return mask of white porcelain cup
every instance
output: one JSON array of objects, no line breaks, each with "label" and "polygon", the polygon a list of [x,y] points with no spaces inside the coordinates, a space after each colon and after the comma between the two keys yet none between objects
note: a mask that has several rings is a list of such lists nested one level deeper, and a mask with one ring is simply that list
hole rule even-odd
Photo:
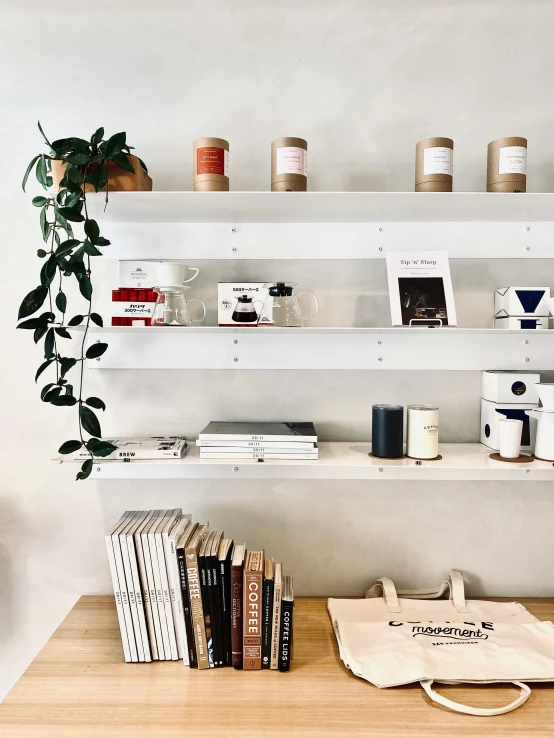
[{"label": "white porcelain cup", "polygon": [[[160,262],[156,264],[156,268],[158,277],[158,285],[163,286],[179,286],[191,281],[198,275],[199,271],[198,269],[180,263],[168,262]],[[187,279],[185,279],[187,270],[190,270],[194,272],[193,276]]]},{"label": "white porcelain cup", "polygon": [[523,426],[523,421],[514,419],[498,419],[499,445],[499,453],[501,457],[508,459],[518,458],[520,454],[521,441]]}]

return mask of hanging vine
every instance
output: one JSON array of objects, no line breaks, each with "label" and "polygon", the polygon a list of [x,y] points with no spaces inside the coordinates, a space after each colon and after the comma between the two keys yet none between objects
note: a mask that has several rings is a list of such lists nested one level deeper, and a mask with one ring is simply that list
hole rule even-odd
[{"label": "hanging vine", "polygon": [[[101,439],[101,426],[95,410],[105,410],[105,404],[100,398],[86,395],[84,388],[84,360],[97,358],[105,353],[109,345],[99,342],[86,346],[91,323],[103,327],[102,317],[92,309],[93,292],[91,258],[102,255],[101,249],[111,243],[101,235],[97,221],[89,217],[87,206],[87,185],[96,192],[106,188],[106,204],[108,200],[108,163],[112,162],[121,169],[134,173],[134,168],[128,157],[132,147],[127,145],[125,131],[104,139],[104,128],[99,128],[89,141],[72,137],[49,142],[39,122],[38,127],[49,149],[48,153],[35,156],[27,167],[22,185],[24,191],[29,176],[34,169],[37,180],[47,192],[46,196],[33,197],[32,204],[40,209],[39,220],[44,247],[38,249],[37,256],[44,262],[40,271],[39,284],[23,300],[18,312],[19,329],[32,330],[35,344],[43,340],[44,358],[35,375],[35,383],[47,370],[52,378],[40,391],[41,400],[55,406],[77,406],[78,439],[65,441],[59,448],[59,454],[70,454],[85,448],[88,455],[77,475],[79,481],[90,475],[95,457],[106,457],[116,449],[114,445]],[[64,285],[70,279],[76,279],[80,293],[87,303],[86,312],[67,319],[68,301]],[[77,357],[64,356],[64,342],[73,338],[67,327],[78,328],[74,333],[80,342]],[[63,169],[58,193],[52,193],[53,179],[52,172],[53,162],[59,162]],[[46,304],[47,311],[30,318]],[[76,375],[77,391],[69,380]],[[80,235],[75,233],[74,227],[79,229]],[[139,160],[145,171],[145,164]]]}]

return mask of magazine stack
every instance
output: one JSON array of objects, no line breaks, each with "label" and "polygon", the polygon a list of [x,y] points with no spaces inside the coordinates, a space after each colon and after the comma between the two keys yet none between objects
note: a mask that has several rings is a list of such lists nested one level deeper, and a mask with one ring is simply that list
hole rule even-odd
[{"label": "magazine stack", "polygon": [[196,445],[200,447],[200,458],[209,460],[220,459],[237,460],[241,459],[270,460],[318,460],[317,434],[312,422],[210,422],[199,435]]},{"label": "magazine stack", "polygon": [[105,536],[125,659],[128,663],[182,659],[185,665],[199,669],[230,667],[247,670],[272,669],[289,672],[292,655],[294,595],[291,576],[283,574],[282,565],[267,557],[263,550],[248,550],[244,544],[236,544],[221,531],[213,531],[208,524],[195,523],[179,509],[125,512]]}]

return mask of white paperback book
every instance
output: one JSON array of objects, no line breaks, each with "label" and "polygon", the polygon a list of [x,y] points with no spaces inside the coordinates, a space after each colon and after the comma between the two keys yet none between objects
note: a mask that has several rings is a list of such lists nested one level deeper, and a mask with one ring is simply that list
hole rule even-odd
[{"label": "white paperback book", "polygon": [[314,425],[310,422],[232,422],[212,421],[199,435],[199,441],[237,440],[242,441],[267,441],[271,442],[290,441],[317,442],[317,437]]},{"label": "white paperback book", "polygon": [[128,519],[128,512],[124,514],[105,535],[105,540],[107,549],[108,561],[113,585],[116,607],[120,630],[125,661],[132,662],[129,640],[122,603],[120,583],[116,564],[112,539],[112,535],[121,527],[123,522]]},{"label": "white paperback book", "polygon": [[158,557],[160,568],[160,572],[162,587],[162,595],[168,630],[170,650],[172,660],[179,660],[175,621],[173,614],[173,608],[170,591],[167,563],[165,553],[165,542],[169,532],[175,524],[182,516],[182,509],[174,509],[164,519],[164,524],[156,534],[156,543],[158,551]]},{"label": "white paperback book", "polygon": [[293,441],[288,442],[284,441],[271,442],[269,441],[251,441],[229,440],[196,440],[196,446],[207,449],[214,448],[226,448],[227,450],[244,449],[248,449],[279,450],[283,449],[295,451],[307,451],[315,449],[315,442]]},{"label": "white paperback book", "polygon": [[115,530],[111,535],[115,561],[120,587],[122,606],[127,631],[132,662],[138,662],[138,652],[136,642],[136,636],[134,629],[130,606],[128,589],[122,555],[119,534],[127,525],[134,512],[132,511],[127,511],[125,520],[120,527]]},{"label": "white paperback book", "polygon": [[143,635],[141,630],[136,597],[135,592],[135,583],[132,572],[127,541],[127,534],[131,532],[140,518],[142,513],[137,511],[129,519],[125,527],[121,528],[119,534],[119,540],[128,593],[129,603],[135,636],[138,658],[139,663],[145,661],[145,655],[143,641]]},{"label": "white paperback book", "polygon": [[[186,450],[187,442],[185,437],[149,437],[147,438],[116,438],[104,439],[117,447],[116,451],[103,458],[107,460],[150,460],[157,459],[182,458]],[[79,451],[73,453],[72,458],[77,459],[89,458],[90,454],[83,446]]]},{"label": "white paperback book", "polygon": [[144,660],[148,662],[152,661],[152,657],[145,613],[145,608],[143,600],[141,583],[138,566],[138,559],[134,535],[137,530],[141,527],[145,519],[148,517],[149,511],[142,511],[137,517],[131,529],[127,529],[126,536],[127,547],[135,600],[139,628],[142,640],[144,655]]},{"label": "white paperback book", "polygon": [[202,449],[200,453],[200,459],[258,459],[281,460],[290,460],[294,461],[307,460],[318,460],[318,453],[317,449],[312,452],[305,452],[293,453],[285,451],[283,453],[260,451],[262,450],[253,450],[249,451],[245,449],[236,451],[218,450],[213,450],[209,451]]},{"label": "white paperback book", "polygon": [[[166,660],[164,642],[162,635],[162,628],[154,575],[155,566],[151,552],[150,539],[149,541],[150,534],[159,524],[164,511],[156,510],[153,515],[149,525],[148,524],[141,535],[143,551],[146,569],[153,622],[159,660]],[[156,556],[156,569],[157,567],[157,554]],[[155,544],[152,548],[155,550]]]},{"label": "white paperback book", "polygon": [[453,291],[447,251],[423,251],[421,252],[388,252],[386,257],[392,326],[455,326],[457,322]]},{"label": "white paperback book", "polygon": [[153,660],[159,659],[151,604],[147,570],[142,543],[142,533],[150,524],[155,513],[156,512],[151,510],[147,514],[145,518],[134,534],[134,540],[141,586],[147,627],[151,654]]},{"label": "white paperback book", "polygon": [[180,577],[176,551],[176,543],[183,533],[191,524],[191,515],[184,515],[181,519],[176,522],[167,535],[163,536],[164,542],[164,548],[174,622],[177,640],[177,648],[179,658],[183,659],[185,665],[189,665],[188,643],[186,634]]},{"label": "white paperback book", "polygon": [[172,619],[168,624],[167,613],[165,606],[161,572],[161,567],[165,568],[165,556],[160,562],[158,550],[157,536],[161,537],[161,531],[166,521],[166,519],[174,510],[162,510],[161,515],[157,522],[148,532],[148,540],[153,570],[156,598],[160,622],[162,640],[165,660],[173,660],[170,638],[169,628],[173,626]]}]

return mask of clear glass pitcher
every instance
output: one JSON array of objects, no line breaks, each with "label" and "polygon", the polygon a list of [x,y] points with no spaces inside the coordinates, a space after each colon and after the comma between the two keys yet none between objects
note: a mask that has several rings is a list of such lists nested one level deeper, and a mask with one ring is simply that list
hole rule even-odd
[{"label": "clear glass pitcher", "polygon": [[[273,325],[280,327],[303,327],[306,320],[315,316],[319,311],[319,303],[317,297],[312,292],[306,291],[302,291],[297,294],[292,293],[297,284],[282,282],[277,283],[268,283],[264,285],[268,290],[268,296],[266,299],[266,304],[272,305],[272,311]],[[311,314],[304,314],[301,310],[298,299],[307,294],[313,302],[315,309]]]},{"label": "clear glass pitcher", "polygon": [[[174,287],[154,288],[158,296],[153,312],[151,323],[152,326],[190,326],[202,323],[206,315],[206,307],[202,300],[195,298],[187,300],[185,296],[185,292],[192,288],[184,286],[176,286]],[[202,308],[202,317],[194,321],[190,316],[187,306],[194,302],[199,302]]]}]

